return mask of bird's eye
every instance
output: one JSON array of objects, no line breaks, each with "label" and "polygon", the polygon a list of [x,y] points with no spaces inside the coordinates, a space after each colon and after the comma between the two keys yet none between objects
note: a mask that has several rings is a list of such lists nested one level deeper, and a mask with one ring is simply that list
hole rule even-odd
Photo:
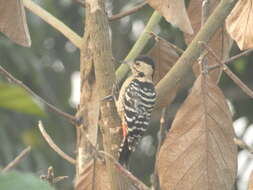
[{"label": "bird's eye", "polygon": [[138,66],[141,64],[139,62],[135,62],[135,65]]}]

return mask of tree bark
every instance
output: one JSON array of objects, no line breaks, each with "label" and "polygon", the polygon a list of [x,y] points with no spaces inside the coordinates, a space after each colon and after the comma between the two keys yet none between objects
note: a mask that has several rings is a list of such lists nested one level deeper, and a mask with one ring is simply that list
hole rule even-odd
[{"label": "tree bark", "polygon": [[[78,154],[77,158],[77,181],[88,162],[93,158],[92,148],[91,146],[97,147],[98,135],[98,124],[99,124],[103,139],[103,147],[105,152],[113,157],[117,160],[118,158],[118,150],[121,139],[120,130],[120,123],[115,106],[113,101],[101,100],[112,93],[112,89],[115,79],[115,72],[110,38],[109,33],[109,28],[108,19],[105,10],[105,5],[104,0],[86,0],[85,33],[81,50],[81,61],[80,65],[81,75],[81,94],[80,107],[77,115],[82,119],[82,124],[77,127],[77,150]],[[118,172],[109,158],[105,157],[107,173],[109,178],[110,184],[112,190],[119,190],[121,185]],[[99,123],[91,122],[95,120],[99,119]]]}]

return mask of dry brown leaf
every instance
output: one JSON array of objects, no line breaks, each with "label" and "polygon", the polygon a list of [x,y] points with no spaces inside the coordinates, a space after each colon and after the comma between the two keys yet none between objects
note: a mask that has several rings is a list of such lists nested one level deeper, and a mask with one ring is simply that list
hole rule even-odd
[{"label": "dry brown leaf", "polygon": [[[75,183],[75,189],[78,190],[110,190],[109,179],[109,178],[106,171],[106,166],[103,161],[97,160],[96,160],[95,175],[94,173],[94,161],[90,161],[87,165],[87,166],[80,175],[77,179],[79,180]],[[92,188],[93,180],[93,176],[94,178],[94,189]]]},{"label": "dry brown leaf", "polygon": [[226,28],[231,37],[236,41],[240,49],[243,50],[251,48],[253,48],[253,0],[240,0],[236,5],[226,20]]},{"label": "dry brown leaf", "polygon": [[[228,57],[229,53],[232,43],[232,41],[224,30],[223,28],[220,28],[211,39],[208,44],[222,60],[226,59]],[[188,9],[188,13],[195,33],[196,35],[201,26],[201,18],[202,0],[191,0]],[[211,72],[210,75],[213,80],[217,82],[219,81],[222,71],[222,69],[216,69]],[[210,3],[210,9],[211,7],[210,13],[211,13],[221,0],[211,0]],[[196,62],[193,66],[193,70],[195,74],[197,77],[200,73],[200,69],[198,63]],[[192,41],[195,36],[191,35],[185,34],[185,39],[187,44],[188,44]],[[208,55],[208,61],[209,65],[212,65],[217,64],[214,58],[210,55]]]},{"label": "dry brown leaf", "polygon": [[253,171],[252,169],[250,176],[248,184],[248,190],[253,190]]},{"label": "dry brown leaf", "polygon": [[167,21],[176,26],[184,32],[186,33],[193,34],[193,30],[189,19],[186,10],[184,0],[146,0],[150,6],[154,8],[156,10],[163,16],[164,16]]},{"label": "dry brown leaf", "polygon": [[155,72],[153,80],[156,85],[167,73],[172,67],[175,63],[179,57],[175,50],[168,44],[166,40],[162,39],[157,39],[156,43],[155,44],[152,49],[148,52],[148,54],[154,61],[156,63],[155,68]]},{"label": "dry brown leaf", "polygon": [[29,31],[27,25],[25,12],[23,4],[21,0],[0,0],[0,31],[2,32],[13,41],[17,43],[18,44],[25,46],[31,46],[31,41]]},{"label": "dry brown leaf", "polygon": [[[176,62],[179,57],[179,56],[176,52],[167,42],[167,41],[161,38],[160,38],[158,39],[157,39],[156,43],[152,49],[148,52],[148,55],[154,60],[155,64],[155,72],[153,82],[154,80],[154,84],[156,84],[166,75]],[[167,96],[166,100],[167,101],[162,104],[169,106],[167,105],[172,102],[172,101],[175,97],[177,93],[177,89],[179,88],[179,85],[177,85],[175,90]]]},{"label": "dry brown leaf", "polygon": [[231,115],[224,96],[216,84],[207,77],[200,75],[196,81],[190,94],[178,112],[175,119],[172,124],[172,127],[165,140],[158,155],[157,166],[161,186],[163,190],[202,190],[206,189],[211,190],[231,190],[236,176],[237,150],[233,140],[234,134]]}]

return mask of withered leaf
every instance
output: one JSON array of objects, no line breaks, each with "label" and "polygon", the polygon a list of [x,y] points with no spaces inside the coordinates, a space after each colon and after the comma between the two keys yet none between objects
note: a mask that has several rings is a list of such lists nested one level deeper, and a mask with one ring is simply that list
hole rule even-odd
[{"label": "withered leaf", "polygon": [[168,44],[166,40],[159,38],[161,39],[157,39],[155,45],[152,47],[148,53],[149,56],[153,59],[156,64],[155,67],[155,71],[153,80],[156,85],[166,74],[172,67],[175,63],[179,57],[175,50]]},{"label": "withered leaf", "polygon": [[25,46],[31,46],[31,41],[29,31],[27,25],[25,12],[23,4],[21,0],[0,0],[0,31],[2,32],[13,41],[20,45]]},{"label": "withered leaf", "polygon": [[215,83],[211,81],[209,77],[200,75],[196,81],[190,94],[178,112],[172,124],[172,127],[165,140],[158,155],[157,164],[160,183],[163,190],[187,190],[191,189],[198,190],[231,190],[236,176],[237,150],[233,140],[234,134],[231,115],[228,106],[222,93]]},{"label": "withered leaf", "polygon": [[253,48],[253,0],[239,0],[235,7],[233,9],[229,16],[227,17],[226,22],[226,28],[231,37],[235,40],[241,50],[252,48]]},{"label": "withered leaf", "polygon": [[248,190],[253,190],[253,171],[252,169],[249,179],[248,186]]},{"label": "withered leaf", "polygon": [[[208,44],[215,52],[220,58],[222,60],[227,58],[229,54],[230,49],[232,45],[232,41],[229,37],[229,35],[225,32],[224,28],[220,28],[211,39]],[[200,30],[201,26],[201,18],[202,4],[202,0],[191,0],[188,9],[187,9],[195,34]],[[218,82],[220,78],[222,71],[222,69],[215,69],[210,73],[210,77],[215,81]],[[209,0],[210,6],[210,15],[214,9],[218,4],[221,0],[211,0],[210,2]],[[198,76],[200,73],[200,67],[198,63],[196,62],[193,66],[193,70],[195,75]],[[196,35],[191,35],[185,34],[185,39],[187,44],[190,44],[193,39]],[[209,65],[212,65],[217,64],[214,58],[210,55],[208,55],[208,61]]]},{"label": "withered leaf", "polygon": [[[109,179],[109,178],[106,171],[106,167],[105,163],[99,160],[96,160],[95,165],[95,171],[94,168],[94,162],[93,160],[89,162],[86,167],[83,171],[78,178],[78,182],[77,180],[75,184],[75,189],[78,190],[102,190],[100,189],[106,190],[110,190]],[[93,181],[94,178],[94,183]],[[94,188],[93,186],[94,184]]]},{"label": "withered leaf", "polygon": [[[154,60],[155,64],[155,68],[154,79],[153,77],[154,84],[156,84],[166,75],[176,62],[179,57],[179,56],[176,52],[167,42],[167,41],[161,38],[158,38],[154,46],[148,53],[149,56]],[[175,97],[177,93],[178,85],[177,85],[175,90],[171,91],[173,92],[169,94],[166,99],[166,102],[162,103],[165,105],[168,105]]]},{"label": "withered leaf", "polygon": [[156,10],[163,16],[164,16],[167,21],[176,26],[184,32],[186,33],[193,34],[193,30],[189,19],[186,10],[184,0],[146,0],[150,6],[154,8]]}]

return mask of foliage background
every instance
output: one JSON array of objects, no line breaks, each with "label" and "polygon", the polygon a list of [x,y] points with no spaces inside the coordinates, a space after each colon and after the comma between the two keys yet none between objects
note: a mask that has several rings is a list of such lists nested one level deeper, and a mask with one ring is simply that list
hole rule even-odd
[{"label": "foliage background", "polygon": [[[79,70],[79,51],[64,37],[39,18],[26,10],[28,23],[32,40],[32,44],[31,48],[25,48],[12,43],[2,34],[0,34],[0,64],[37,93],[50,102],[65,111],[74,114],[75,112],[75,106],[70,100],[73,87],[71,81],[73,73]],[[75,129],[67,122],[53,113],[47,111],[44,116],[36,114],[29,115],[24,113],[0,107],[0,167],[3,167],[10,161],[26,146],[31,145],[33,150],[30,155],[18,165],[18,169],[22,171],[32,172],[38,175],[45,174],[49,166],[53,166],[57,175],[67,175],[71,177],[58,185],[62,190],[70,190],[74,177],[74,167],[59,157],[55,152],[50,149],[41,136],[37,128],[38,120],[42,120],[48,132],[54,139],[56,143],[72,156],[74,156],[75,142]],[[123,60],[138,37],[146,23],[152,13],[152,9],[147,6],[135,14],[117,21],[111,22],[111,30],[113,50],[114,55],[117,60]],[[253,145],[252,135],[253,125],[253,101],[248,97],[234,84],[227,77],[223,75],[220,84],[221,88],[233,107],[234,113],[235,128],[238,135],[246,141],[249,145]],[[143,140],[137,152],[133,155],[130,165],[131,170],[149,185],[151,172],[153,171],[157,140],[157,131],[158,127],[151,127],[147,135]],[[69,0],[54,1],[50,0],[37,0],[36,2],[48,11],[61,20],[81,36],[83,32],[83,8]],[[235,61],[230,67],[252,90],[253,88],[253,66],[252,62],[253,58],[253,54]],[[161,36],[182,48],[185,48],[184,40],[180,31],[167,23],[163,19],[154,31]],[[242,183],[238,189],[242,190],[246,188],[243,175],[247,175],[252,161],[246,152],[242,151],[238,154],[240,159],[239,168],[240,175],[238,178],[238,184]],[[107,5],[109,15],[114,14],[127,9],[136,4],[136,0],[127,1],[121,0],[108,0]],[[167,112],[166,125],[168,129],[176,112],[191,87],[189,86],[182,90]],[[157,114],[154,114],[152,125],[159,125],[159,118]],[[240,52],[235,44],[230,54],[233,55]],[[149,49],[154,42],[151,41],[145,51]],[[0,83],[7,83],[4,79],[0,77]],[[189,78],[193,78],[191,73]],[[0,89],[0,99],[1,97],[1,87]]]}]

